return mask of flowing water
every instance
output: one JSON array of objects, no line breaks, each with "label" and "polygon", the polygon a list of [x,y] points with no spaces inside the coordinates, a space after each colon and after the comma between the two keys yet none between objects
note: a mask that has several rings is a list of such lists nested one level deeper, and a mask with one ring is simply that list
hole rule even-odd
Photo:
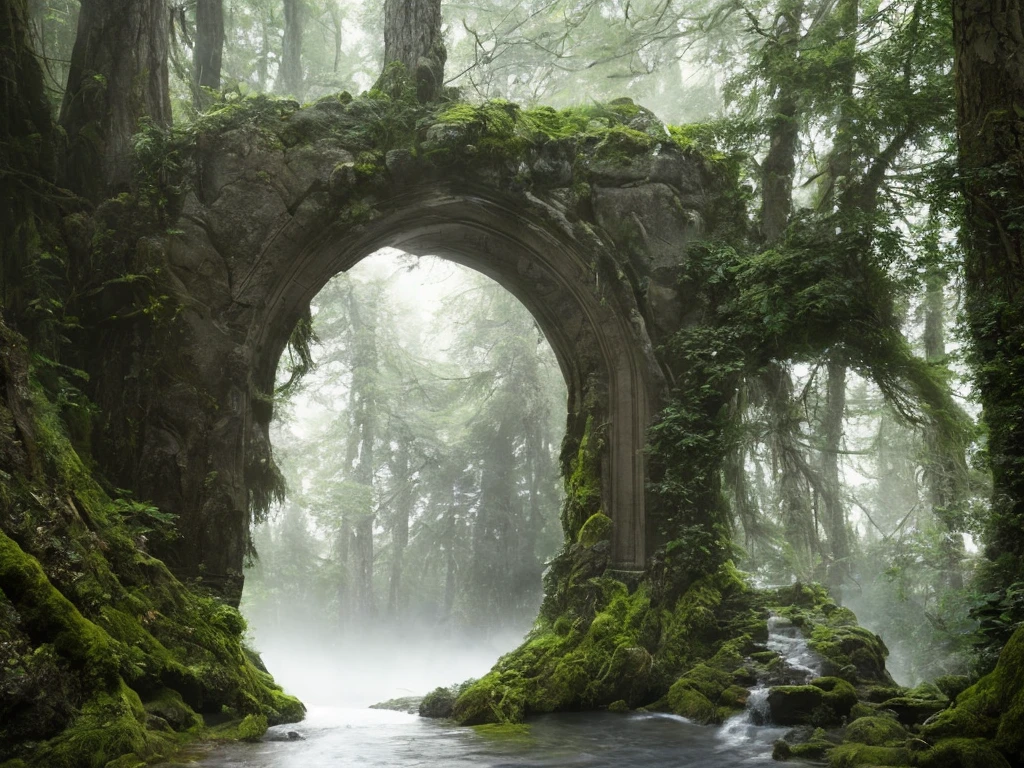
[{"label": "flowing water", "polygon": [[[768,687],[762,684],[752,689],[746,711],[718,727],[700,726],[678,716],[649,713],[616,714],[607,712],[563,713],[532,718],[527,732],[510,736],[498,736],[398,712],[350,706],[311,705],[305,722],[271,729],[263,743],[219,746],[194,765],[210,768],[384,768],[407,766],[411,768],[494,768],[520,766],[557,766],[567,768],[579,766],[642,766],[646,768],[720,768],[731,766],[771,765],[771,746],[787,729],[766,725]],[[786,682],[803,683],[820,674],[820,659],[809,649],[798,628],[775,615],[769,619],[768,648],[781,654],[786,666]],[[298,667],[289,671],[284,661],[270,665],[307,703],[317,699],[297,675]],[[409,681],[420,690],[430,689],[422,680]],[[301,734],[302,740],[287,740],[289,730]],[[392,689],[392,696],[411,692]],[[391,666],[390,675],[403,674]],[[405,668],[412,675],[412,664]]]},{"label": "flowing water", "polygon": [[208,768],[332,768],[343,766],[366,768],[414,767],[419,768],[492,768],[519,766],[557,766],[567,768],[579,766],[642,766],[646,768],[714,768],[771,765],[771,745],[785,730],[744,724],[742,728],[698,726],[676,716],[648,714],[577,713],[542,716],[532,720],[527,736],[497,737],[405,714],[380,710],[314,707],[304,723],[271,730],[271,735],[295,729],[303,734],[304,741],[267,741],[256,744],[236,744],[216,750],[199,764]]}]

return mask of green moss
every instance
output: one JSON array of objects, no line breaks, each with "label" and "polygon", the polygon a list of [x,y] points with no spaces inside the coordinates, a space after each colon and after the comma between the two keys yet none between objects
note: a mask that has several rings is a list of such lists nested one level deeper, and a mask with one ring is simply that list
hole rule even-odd
[{"label": "green moss", "polygon": [[957,696],[969,687],[971,682],[969,677],[962,675],[944,675],[935,679],[934,683],[944,696],[951,700],[955,700]]},{"label": "green moss", "polygon": [[851,723],[847,728],[844,735],[844,740],[872,746],[896,746],[901,744],[906,740],[908,735],[905,729],[897,722],[891,718],[878,716],[860,717]]},{"label": "green moss", "polygon": [[[304,711],[300,702],[284,693],[245,653],[240,640],[246,624],[237,610],[212,597],[196,593],[178,582],[162,563],[136,549],[138,528],[164,516],[156,507],[131,499],[109,499],[69,442],[57,412],[40,385],[31,388],[40,466],[38,476],[16,478],[1,499],[5,512],[17,506],[19,515],[0,515],[0,593],[16,614],[15,629],[26,645],[26,658],[45,660],[60,674],[60,685],[52,681],[23,703],[12,740],[5,738],[3,755],[24,757],[32,768],[75,766],[131,765],[165,754],[206,733],[197,711],[231,710],[276,722],[300,720]],[[33,748],[20,755],[19,734],[32,734]],[[136,691],[146,693],[145,707]]]},{"label": "green moss", "polygon": [[936,745],[933,749],[921,756],[918,764],[924,768],[1010,768],[1010,764],[989,740],[982,739],[958,738],[943,741]]},{"label": "green moss", "polygon": [[452,717],[462,725],[481,725],[490,723],[509,724],[521,723],[524,719],[526,710],[526,684],[521,675],[513,671],[504,672],[492,671],[463,691],[453,706]]},{"label": "green moss", "polygon": [[577,537],[577,542],[583,546],[591,547],[600,542],[610,540],[612,531],[612,520],[601,512],[597,512],[589,517],[581,528]]},{"label": "green moss", "polygon": [[622,165],[631,163],[639,156],[645,156],[653,150],[656,143],[655,139],[645,133],[620,125],[616,125],[609,128],[603,135],[595,150],[594,157],[597,162]]},{"label": "green moss", "polygon": [[619,699],[608,705],[608,711],[618,713],[626,713],[630,711],[630,708],[628,704],[625,700]]},{"label": "green moss", "polygon": [[588,416],[582,437],[566,472],[565,490],[566,494],[562,512],[562,526],[568,541],[573,541],[577,539],[585,522],[600,511],[600,457],[603,446],[603,440],[594,426],[593,417]]},{"label": "green moss", "polygon": [[509,740],[518,742],[533,741],[530,726],[522,723],[490,723],[472,726],[474,732],[489,739],[500,740]]},{"label": "green moss", "polygon": [[685,686],[673,686],[666,698],[669,709],[673,713],[702,724],[717,722],[717,709],[708,698],[698,690]]},{"label": "green moss", "polygon": [[828,757],[828,765],[832,768],[855,768],[859,766],[910,766],[911,753],[905,748],[877,746],[870,746],[853,743],[845,743],[832,750]]},{"label": "green moss", "polygon": [[102,768],[109,762],[128,754],[142,759],[153,753],[145,726],[145,712],[137,695],[121,682],[112,693],[100,693],[86,703],[72,723],[63,733],[44,747],[32,762],[54,768]]},{"label": "green moss", "polygon": [[253,742],[259,741],[266,732],[268,728],[268,724],[266,716],[262,714],[255,715],[251,714],[245,716],[237,727],[237,736],[240,740]]},{"label": "green moss", "polygon": [[420,716],[430,718],[447,718],[452,716],[455,702],[457,695],[457,690],[453,687],[438,687],[426,695],[420,703],[418,710]]}]

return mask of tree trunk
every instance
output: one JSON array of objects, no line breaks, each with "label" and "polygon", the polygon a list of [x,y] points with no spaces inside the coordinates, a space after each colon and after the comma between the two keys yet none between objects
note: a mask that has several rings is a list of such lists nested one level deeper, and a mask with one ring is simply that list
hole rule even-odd
[{"label": "tree trunk", "polygon": [[[769,150],[761,166],[762,174],[761,233],[766,244],[774,244],[783,236],[792,211],[792,191],[795,169],[795,158],[799,141],[798,102],[796,96],[796,84],[791,80],[776,83],[777,94],[772,104],[769,128]],[[781,9],[776,40],[766,52],[765,56],[781,56],[796,64],[804,6],[802,0],[798,0]]]},{"label": "tree trunk", "polygon": [[404,596],[402,586],[404,571],[404,555],[409,542],[410,519],[415,501],[415,491],[411,476],[410,460],[407,440],[412,438],[399,437],[401,441],[391,466],[391,473],[396,482],[402,484],[401,490],[396,493],[392,503],[394,512],[392,520],[392,555],[389,579],[388,612],[394,618],[400,618],[405,606]]},{"label": "tree trunk", "polygon": [[986,555],[995,562],[994,578],[1005,583],[1024,578],[1024,407],[1024,259],[1024,228],[1020,219],[1024,204],[1024,121],[1024,71],[1024,1],[953,0],[958,135],[961,177],[963,181],[966,207],[962,236],[965,253],[966,310],[971,337],[973,362],[988,430],[988,451],[994,486],[993,506],[986,537]]},{"label": "tree trunk", "polygon": [[267,19],[261,15],[261,44],[259,57],[257,61],[257,81],[261,92],[265,92],[268,76],[270,45],[270,40]]},{"label": "tree trunk", "polygon": [[304,90],[304,80],[301,60],[305,11],[302,0],[284,0],[284,24],[283,47],[278,83],[278,92],[295,97],[301,101]]},{"label": "tree trunk", "polygon": [[[945,531],[941,547],[944,553],[946,586],[953,589],[963,589],[962,563],[965,552],[963,537],[964,516],[963,510],[966,494],[966,469],[961,446],[950,446],[937,426],[929,425],[925,432],[926,453],[925,478],[933,515]],[[926,277],[924,346],[926,360],[933,365],[945,367],[946,353],[945,328],[945,295],[946,277],[938,270],[932,270]]]},{"label": "tree trunk", "polygon": [[[0,148],[0,232],[0,299],[8,317],[19,321],[29,302],[39,297],[29,279],[29,263],[40,242],[37,222],[49,208],[49,187],[56,177],[53,124],[44,86],[43,71],[30,45],[28,8],[25,0],[12,0],[0,15],[0,60]],[[28,331],[18,323],[18,331]]]},{"label": "tree trunk", "polygon": [[793,384],[789,371],[778,364],[771,364],[766,371],[764,377],[771,421],[771,451],[775,465],[780,516],[793,561],[793,569],[798,578],[809,578],[819,546],[807,474],[808,463],[798,443],[800,431],[800,418],[793,400]]},{"label": "tree trunk", "polygon": [[168,83],[169,10],[164,0],[82,0],[78,27],[60,119],[68,138],[66,182],[71,189],[88,198],[98,200],[130,184],[132,172],[132,137],[137,131],[140,118],[147,117],[162,126],[172,122]]},{"label": "tree trunk", "polygon": [[839,455],[841,448],[846,399],[846,365],[831,360],[827,365],[827,379],[825,412],[821,422],[822,440],[821,462],[823,521],[832,561],[828,574],[828,582],[833,591],[838,591],[849,578],[851,549],[845,509],[842,500],[842,488],[839,472]]},{"label": "tree trunk", "polygon": [[442,36],[442,17],[440,0],[385,0],[385,14],[384,37],[385,42],[384,69],[377,87],[392,92],[399,86],[391,77],[394,71],[391,66],[397,62],[404,67],[405,75],[411,79],[419,102],[426,103],[438,99],[442,92],[444,81],[444,67],[447,55]]},{"label": "tree trunk", "polygon": [[223,0],[197,0],[196,13],[196,37],[193,55],[193,71],[196,83],[200,87],[219,91],[221,87],[221,69],[225,32],[223,6]]},{"label": "tree trunk", "polygon": [[332,20],[334,44],[334,50],[333,73],[337,74],[339,70],[342,51],[342,31],[343,19],[342,14],[336,3],[332,2],[329,6],[329,12]]}]

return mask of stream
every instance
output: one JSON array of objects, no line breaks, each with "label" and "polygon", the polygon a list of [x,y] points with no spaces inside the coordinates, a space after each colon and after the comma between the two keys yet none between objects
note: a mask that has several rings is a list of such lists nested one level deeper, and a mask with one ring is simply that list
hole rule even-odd
[{"label": "stream", "polygon": [[411,715],[383,710],[313,707],[304,723],[272,729],[269,736],[295,729],[304,735],[304,741],[266,741],[255,744],[233,744],[219,749],[197,764],[209,768],[330,768],[342,766],[440,768],[524,766],[617,766],[720,768],[728,766],[771,765],[771,744],[787,729],[753,726],[743,714],[719,727],[704,727],[670,715],[596,712],[554,714],[531,719],[528,736],[496,737]]},{"label": "stream", "polygon": [[[312,703],[304,722],[272,728],[263,742],[252,744],[239,743],[216,747],[194,765],[210,768],[336,768],[340,766],[434,768],[540,766],[642,766],[646,768],[724,768],[731,766],[771,765],[772,744],[789,729],[765,725],[768,687],[761,685],[752,689],[746,711],[715,727],[697,725],[679,716],[651,713],[620,714],[605,712],[561,713],[530,718],[528,733],[498,736],[400,712]],[[819,674],[819,659],[810,651],[798,628],[774,615],[770,620],[767,647],[783,656],[793,682],[803,682]],[[302,740],[286,740],[289,730],[302,734]],[[285,683],[299,668],[288,670],[284,658]],[[382,666],[393,676],[403,674],[393,666]],[[301,681],[295,680],[298,695],[303,696]],[[404,659],[406,670],[413,671],[408,659]]]}]

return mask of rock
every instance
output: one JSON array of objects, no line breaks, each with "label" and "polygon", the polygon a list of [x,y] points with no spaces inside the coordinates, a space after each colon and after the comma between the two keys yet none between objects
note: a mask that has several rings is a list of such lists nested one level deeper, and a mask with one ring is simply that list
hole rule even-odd
[{"label": "rock", "polygon": [[971,682],[970,678],[964,675],[944,675],[935,679],[934,683],[937,688],[951,701],[955,700],[959,695],[970,686]]},{"label": "rock", "polygon": [[844,736],[844,740],[873,746],[897,746],[904,743],[908,737],[907,731],[895,720],[889,717],[882,716],[860,717],[847,727]]},{"label": "rock", "polygon": [[433,718],[452,718],[455,703],[458,693],[455,687],[438,687],[424,697],[417,710],[420,717]]},{"label": "rock", "polygon": [[836,725],[849,715],[851,709],[857,701],[856,692],[850,684],[837,678],[818,678],[809,685],[779,686],[770,689],[767,702],[771,721],[781,725],[792,725],[808,723],[814,725]]},{"label": "rock", "polygon": [[178,692],[170,689],[165,689],[152,699],[144,703],[144,708],[147,714],[163,721],[176,731],[185,731],[199,723],[199,717],[189,706],[185,704]]},{"label": "rock", "polygon": [[400,697],[373,704],[369,708],[373,709],[405,712],[411,714],[416,714],[420,711],[421,703],[425,697],[421,696],[409,696],[405,697]]},{"label": "rock", "polygon": [[319,141],[313,144],[300,145],[288,150],[286,154],[286,163],[294,178],[294,192],[296,196],[304,195],[314,188],[328,189],[334,169],[339,165],[355,162],[351,152],[339,148],[331,141]]},{"label": "rock", "polygon": [[895,713],[901,723],[908,725],[922,724],[929,718],[947,708],[949,702],[932,699],[918,698],[907,696],[887,700],[882,703],[882,707]]},{"label": "rock", "polygon": [[618,245],[631,254],[631,260],[640,275],[649,276],[663,270],[673,271],[681,265],[686,246],[698,236],[701,228],[699,218],[682,215],[681,204],[671,187],[664,184],[646,184],[642,186],[623,188],[595,187],[591,198],[596,220]]},{"label": "rock", "polygon": [[419,174],[417,159],[409,149],[393,149],[388,151],[385,156],[385,165],[394,182],[401,184],[413,182]]},{"label": "rock", "polygon": [[778,686],[771,689],[768,696],[768,704],[771,722],[781,725],[795,725],[810,721],[812,714],[824,705],[824,690],[806,684],[805,686]]},{"label": "rock", "polygon": [[355,187],[357,180],[354,161],[347,161],[338,164],[333,168],[329,178],[329,188],[331,195],[338,197],[342,196]]}]

